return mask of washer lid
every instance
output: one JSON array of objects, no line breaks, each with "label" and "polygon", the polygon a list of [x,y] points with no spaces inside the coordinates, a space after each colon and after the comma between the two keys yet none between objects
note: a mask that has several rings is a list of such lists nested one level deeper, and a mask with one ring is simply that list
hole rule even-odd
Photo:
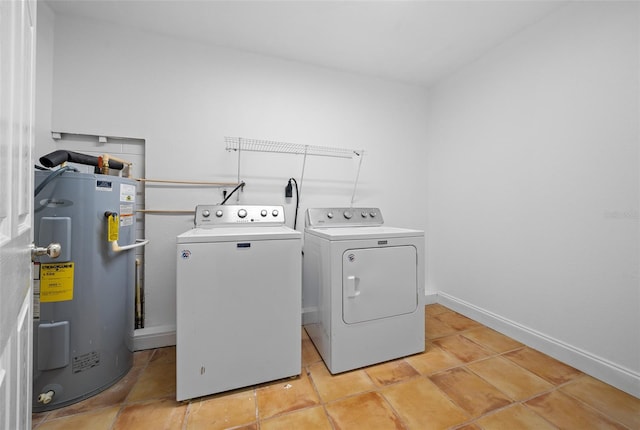
[{"label": "washer lid", "polygon": [[195,228],[187,231],[177,236],[177,243],[202,243],[223,242],[257,240],[272,240],[295,239],[301,239],[302,233],[285,226],[264,226],[232,226],[200,228]]},{"label": "washer lid", "polygon": [[371,227],[327,227],[307,228],[304,232],[332,241],[342,240],[387,238],[400,237],[424,237],[424,231],[418,230],[381,226],[375,226]]}]

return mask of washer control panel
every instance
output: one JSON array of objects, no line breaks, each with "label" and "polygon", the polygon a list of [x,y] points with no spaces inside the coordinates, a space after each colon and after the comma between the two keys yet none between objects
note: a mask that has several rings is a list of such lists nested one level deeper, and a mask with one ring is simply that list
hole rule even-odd
[{"label": "washer control panel", "polygon": [[383,224],[383,219],[379,208],[311,208],[307,210],[305,222],[306,227],[333,227],[356,226],[378,226]]},{"label": "washer control panel", "polygon": [[245,205],[197,205],[195,211],[195,217],[194,221],[195,227],[201,227],[236,224],[240,225],[249,224],[259,224],[284,225],[285,221],[284,210],[283,206]]}]

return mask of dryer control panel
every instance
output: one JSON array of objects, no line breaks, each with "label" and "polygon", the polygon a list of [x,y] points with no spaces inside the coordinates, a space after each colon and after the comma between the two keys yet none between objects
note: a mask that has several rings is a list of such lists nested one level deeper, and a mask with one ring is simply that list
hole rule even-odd
[{"label": "dryer control panel", "polygon": [[285,221],[284,210],[283,206],[247,205],[197,205],[195,211],[195,217],[194,221],[195,227],[203,227],[223,225],[242,225],[249,224],[253,225],[257,224],[266,225],[284,225]]},{"label": "dryer control panel", "polygon": [[383,218],[379,208],[358,208],[351,207],[347,208],[311,208],[306,211],[305,227],[331,227],[378,226],[383,224]]}]

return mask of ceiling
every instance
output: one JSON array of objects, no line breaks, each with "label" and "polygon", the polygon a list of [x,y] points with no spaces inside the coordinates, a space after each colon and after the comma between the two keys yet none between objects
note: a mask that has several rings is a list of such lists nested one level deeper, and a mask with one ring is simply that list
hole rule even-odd
[{"label": "ceiling", "polygon": [[179,37],[230,48],[428,87],[533,24],[567,3],[559,0],[463,1],[456,0],[438,1],[379,1],[290,1],[151,0],[45,0],[56,14],[89,18],[175,37]]}]

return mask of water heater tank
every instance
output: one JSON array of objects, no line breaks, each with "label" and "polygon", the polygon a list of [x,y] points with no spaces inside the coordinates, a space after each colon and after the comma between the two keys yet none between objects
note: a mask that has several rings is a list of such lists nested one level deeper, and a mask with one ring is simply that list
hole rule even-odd
[{"label": "water heater tank", "polygon": [[33,412],[40,412],[69,405],[101,392],[116,382],[128,372],[133,362],[132,340],[134,319],[135,251],[115,252],[108,239],[109,220],[104,213],[113,213],[111,228],[118,227],[118,242],[120,246],[135,243],[135,209],[136,183],[132,180],[114,176],[66,171],[52,179],[50,171],[35,171],[35,187],[47,182],[34,199],[34,243],[61,243],[61,255],[54,259],[45,256],[37,257],[34,267],[34,303]]}]

